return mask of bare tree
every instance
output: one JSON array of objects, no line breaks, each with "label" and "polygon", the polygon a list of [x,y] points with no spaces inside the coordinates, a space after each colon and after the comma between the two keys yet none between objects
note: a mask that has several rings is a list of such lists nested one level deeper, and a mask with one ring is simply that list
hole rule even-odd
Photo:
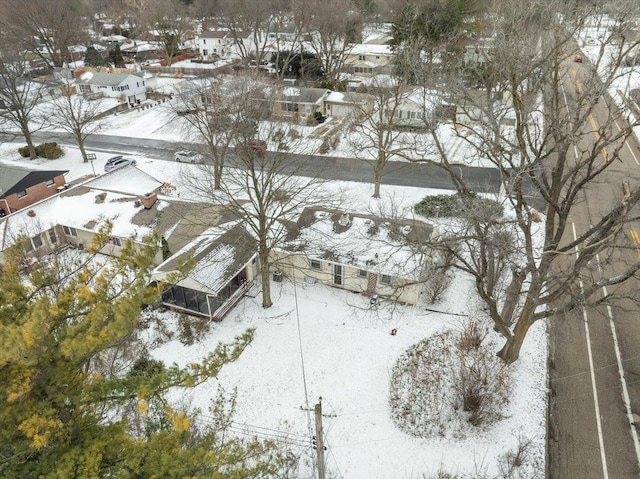
[{"label": "bare tree", "polygon": [[0,53],[0,99],[4,104],[4,109],[0,114],[2,119],[18,128],[26,140],[31,160],[37,157],[32,138],[32,126],[30,122],[34,116],[34,111],[42,95],[43,90],[42,86],[28,80],[25,75],[27,70],[26,64],[20,55],[12,54],[8,49],[2,49]]},{"label": "bare tree", "polygon": [[356,36],[362,28],[362,17],[356,13],[356,5],[350,0],[345,1],[337,0],[330,0],[323,3],[313,2],[308,6],[313,16],[311,27],[313,31],[311,34],[310,45],[317,56],[321,59],[324,73],[329,79],[336,79],[337,74],[341,71],[346,57],[352,46]]},{"label": "bare tree", "polygon": [[249,77],[243,77],[223,82],[217,79],[201,79],[199,87],[186,93],[178,94],[174,104],[174,109],[178,115],[182,116],[188,125],[187,136],[196,142],[204,144],[206,156],[212,160],[213,183],[216,190],[221,188],[225,160],[232,146],[237,142],[239,137],[250,137],[257,129],[259,118],[248,116],[247,112],[256,110],[251,104],[256,85],[255,81]]},{"label": "bare tree", "polygon": [[159,42],[162,47],[167,66],[171,66],[173,57],[180,51],[182,41],[185,33],[190,27],[187,15],[187,9],[184,3],[179,0],[130,0],[130,5],[135,15],[135,19],[139,19],[139,31],[143,28],[156,32],[159,37]]},{"label": "bare tree", "polygon": [[[221,0],[222,16],[220,20],[222,26],[229,30],[242,58],[248,60],[254,57],[259,63],[267,56],[268,31],[273,21],[272,17],[274,13],[278,11],[278,0],[263,1],[257,0]],[[245,44],[242,40],[247,33],[251,33],[249,44]]]},{"label": "bare tree", "polygon": [[[257,130],[246,128],[247,122],[236,133],[236,155],[237,167],[225,171],[219,189],[215,189],[212,177],[216,174],[206,165],[202,165],[188,179],[191,188],[205,198],[224,207],[239,218],[254,238],[261,269],[262,293],[262,305],[266,308],[271,307],[270,271],[272,264],[272,252],[284,242],[290,225],[305,207],[317,203],[321,195],[320,187],[324,183],[316,178],[299,176],[299,166],[289,153],[296,150],[297,136],[290,125],[266,121],[273,109],[269,100],[255,99],[242,110],[248,119],[257,118],[263,119]],[[266,144],[275,147],[275,151],[264,151]]]},{"label": "bare tree", "polygon": [[384,85],[380,82],[376,82],[373,86],[366,89],[366,93],[370,98],[371,102],[355,102],[351,104],[357,113],[352,118],[350,126],[351,133],[349,140],[356,158],[369,162],[373,168],[374,184],[373,198],[379,198],[382,179],[385,173],[385,167],[394,157],[411,158],[416,146],[413,140],[409,139],[403,130],[399,115],[404,101],[411,89],[395,81],[392,85]]},{"label": "bare tree", "polygon": [[[492,46],[483,56],[485,61],[473,68],[466,67],[448,81],[459,111],[456,131],[471,153],[489,161],[501,174],[506,215],[482,214],[470,215],[450,231],[444,232],[450,240],[434,245],[455,256],[457,267],[473,276],[477,292],[484,303],[496,329],[506,341],[498,355],[507,363],[517,360],[529,328],[538,320],[550,319],[588,304],[610,303],[623,289],[620,285],[639,274],[640,262],[621,258],[621,252],[634,246],[622,229],[637,217],[634,208],[640,200],[640,188],[617,170],[622,149],[635,123],[626,121],[608,94],[625,57],[637,47],[636,36],[629,34],[627,20],[637,14],[637,5],[619,3],[610,18],[617,23],[602,40],[603,44],[594,63],[576,64],[571,61],[579,51],[575,40],[591,12],[578,7],[568,8],[562,2],[534,1],[525,6],[519,1],[502,0],[494,3],[487,19],[485,36],[492,39]],[[432,116],[426,124],[440,152],[439,163],[449,173],[462,197],[469,198],[473,196],[445,148],[439,123]],[[592,222],[574,230],[572,215],[585,206],[584,198],[594,201],[593,188],[603,189],[608,183],[614,199],[590,204]]]},{"label": "bare tree", "polygon": [[71,134],[76,142],[81,153],[84,162],[88,162],[87,155],[85,148],[85,141],[88,136],[96,131],[99,127],[99,119],[103,110],[101,104],[100,100],[89,101],[81,95],[71,94],[67,87],[61,87],[58,94],[52,101],[53,110],[51,119],[54,124]]},{"label": "bare tree", "polygon": [[80,42],[85,37],[80,5],[76,0],[62,0],[53,2],[45,0],[36,0],[25,2],[18,0],[2,0],[3,16],[1,22],[3,30],[9,32],[13,40],[21,47],[37,55],[48,64],[55,67],[61,67],[66,62],[71,60],[69,47]]}]

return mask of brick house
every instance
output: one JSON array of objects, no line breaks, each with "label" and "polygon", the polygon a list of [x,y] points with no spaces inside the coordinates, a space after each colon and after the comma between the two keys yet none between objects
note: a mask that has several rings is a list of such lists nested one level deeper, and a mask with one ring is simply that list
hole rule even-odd
[{"label": "brick house", "polygon": [[57,170],[36,170],[12,165],[0,164],[0,216],[14,212],[29,206],[58,192],[58,188],[65,185],[65,180],[64,175],[69,171]]}]

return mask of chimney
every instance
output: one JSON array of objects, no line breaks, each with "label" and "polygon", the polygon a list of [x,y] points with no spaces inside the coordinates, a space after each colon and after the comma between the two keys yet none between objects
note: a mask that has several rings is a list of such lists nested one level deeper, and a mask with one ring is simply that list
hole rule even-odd
[{"label": "chimney", "polygon": [[141,199],[142,205],[143,205],[145,209],[149,209],[153,207],[153,206],[157,200],[157,193],[148,193]]},{"label": "chimney", "polygon": [[348,213],[343,213],[340,217],[338,221],[338,224],[344,227],[350,225],[351,221]]}]

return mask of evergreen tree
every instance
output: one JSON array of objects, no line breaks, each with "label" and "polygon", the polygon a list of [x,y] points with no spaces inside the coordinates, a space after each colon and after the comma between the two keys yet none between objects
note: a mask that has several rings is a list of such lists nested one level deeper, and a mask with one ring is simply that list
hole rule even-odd
[{"label": "evergreen tree", "polygon": [[124,65],[124,61],[119,44],[116,44],[114,49],[110,51],[110,59],[112,64],[116,67],[120,67]]},{"label": "evergreen tree", "polygon": [[237,359],[253,337],[250,330],[230,344],[221,344],[203,362],[181,369],[148,358],[135,334],[142,305],[158,298],[159,288],[149,286],[150,272],[160,242],[155,238],[142,248],[126,241],[121,257],[107,259],[95,255],[109,240],[109,230],[105,227],[82,255],[61,254],[39,258],[26,277],[22,272],[24,240],[4,253],[0,286],[0,400],[0,478],[38,477],[43,478],[247,477],[270,477],[279,467],[279,456],[270,444],[224,439],[224,428],[201,428],[184,411],[174,410],[164,398],[164,392],[171,387],[189,387],[215,376],[223,365]]},{"label": "evergreen tree", "polygon": [[95,47],[89,46],[85,52],[84,63],[86,66],[95,67],[104,66],[107,62],[100,52],[97,51]]}]

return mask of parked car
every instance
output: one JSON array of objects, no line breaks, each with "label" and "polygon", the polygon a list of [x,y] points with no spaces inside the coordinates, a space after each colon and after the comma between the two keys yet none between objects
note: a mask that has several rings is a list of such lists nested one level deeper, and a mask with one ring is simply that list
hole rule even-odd
[{"label": "parked car", "polygon": [[579,55],[576,55],[574,58],[574,62],[579,63],[583,63],[583,57]]},{"label": "parked car", "polygon": [[193,151],[183,150],[184,151],[179,151],[175,153],[175,161],[178,162],[197,164],[203,163],[205,159],[203,155]]},{"label": "parked car", "polygon": [[259,155],[262,155],[267,149],[267,144],[264,140],[254,139],[249,139],[244,143],[240,143],[235,146],[235,152],[241,151],[244,149],[250,149],[254,151]]},{"label": "parked car", "polygon": [[106,172],[129,165],[136,166],[136,160],[129,158],[124,157],[115,157],[110,159],[105,163],[104,170]]}]

